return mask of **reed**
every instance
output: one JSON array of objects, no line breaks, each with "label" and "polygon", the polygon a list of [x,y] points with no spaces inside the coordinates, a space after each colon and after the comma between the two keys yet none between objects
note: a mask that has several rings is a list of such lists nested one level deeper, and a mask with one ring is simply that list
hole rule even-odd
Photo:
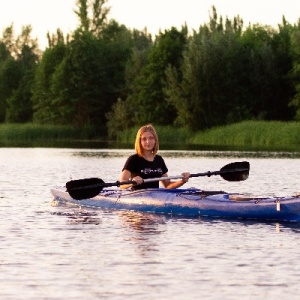
[{"label": "reed", "polygon": [[[300,151],[300,122],[258,121],[245,121],[243,122],[215,128],[204,131],[193,132],[185,128],[178,128],[171,126],[155,126],[158,134],[161,146],[166,149],[177,149],[202,148],[224,148],[240,147],[246,149],[257,149],[262,148],[270,150],[287,150]],[[31,142],[56,141],[98,141],[95,129],[89,128],[88,127],[81,130],[68,126],[50,125],[41,125],[29,123],[27,124],[0,124],[0,145],[13,146],[20,142],[24,145],[32,145]],[[139,127],[135,127],[123,131],[119,133],[116,141],[111,141],[115,145],[127,145],[129,147],[133,147],[137,131]]]},{"label": "reed", "polygon": [[300,146],[300,122],[258,121],[244,121],[244,122],[216,128],[201,132],[197,132],[189,142],[193,144],[212,145],[218,146],[222,145],[233,146],[263,146],[261,147],[270,146],[270,147],[277,146]]},{"label": "reed", "polygon": [[68,126],[46,125],[41,125],[29,123],[24,124],[0,124],[0,141],[5,142],[23,141],[42,140],[53,140],[70,139],[74,139],[78,137],[78,131]]},{"label": "reed", "polygon": [[[159,140],[161,144],[181,144],[189,142],[192,138],[194,134],[189,130],[185,128],[178,128],[171,126],[155,126],[156,131],[159,137]],[[134,127],[120,132],[117,138],[117,142],[130,144],[134,144],[136,136],[137,130],[138,132],[139,127]]]},{"label": "reed", "polygon": [[[255,149],[282,150],[287,150],[300,151],[300,122],[259,121],[245,121],[243,122],[214,128],[204,131],[193,132],[185,128],[178,128],[170,126],[155,126],[159,137],[160,143],[165,149],[167,145],[176,149],[178,144],[182,149],[193,148],[207,148],[211,147],[224,148],[236,147],[234,148]],[[133,144],[138,127],[136,127],[120,132],[118,138],[118,142],[122,143]]]}]

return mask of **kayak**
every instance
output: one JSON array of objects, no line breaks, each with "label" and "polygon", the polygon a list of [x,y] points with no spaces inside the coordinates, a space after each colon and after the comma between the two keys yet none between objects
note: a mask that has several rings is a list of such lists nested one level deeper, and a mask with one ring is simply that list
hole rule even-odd
[{"label": "kayak", "polygon": [[279,221],[300,222],[300,195],[280,197],[257,197],[240,194],[228,193],[221,191],[203,191],[195,188],[187,189],[162,189],[164,188],[137,190],[133,191],[129,190],[123,190],[116,188],[104,188],[94,197],[79,200],[73,198],[66,189],[66,187],[57,187],[50,190],[53,198],[52,204],[57,205],[61,204],[74,205],[91,208],[98,208],[106,210],[127,210],[139,212],[161,214],[173,216],[190,217],[211,217],[241,219],[249,219],[267,221]]},{"label": "kayak", "polygon": [[[68,181],[65,186],[61,188],[55,188],[51,190],[53,197],[53,205],[66,204],[78,205],[84,207],[99,208],[109,210],[124,210],[187,217],[211,217],[245,219],[251,219],[269,221],[300,221],[300,195],[284,197],[256,197],[230,193],[222,191],[205,191],[198,189],[164,189],[160,188],[128,190],[121,189],[113,187],[129,184],[135,189],[136,182],[132,181],[105,183],[102,179],[93,177]],[[218,171],[210,171],[202,173],[190,174],[190,178],[194,177],[220,175],[225,181],[244,181],[249,177],[250,165],[246,160],[241,162],[234,162],[226,165]],[[150,178],[144,179],[144,182],[160,181],[162,177],[157,178]],[[169,179],[182,178],[181,174],[180,176],[163,177],[163,180]]]}]

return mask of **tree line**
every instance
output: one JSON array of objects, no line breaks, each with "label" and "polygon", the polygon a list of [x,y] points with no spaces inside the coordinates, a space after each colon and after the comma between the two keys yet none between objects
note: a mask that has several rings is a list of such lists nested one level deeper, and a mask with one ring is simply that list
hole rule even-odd
[{"label": "tree line", "polygon": [[133,126],[150,122],[159,125],[170,125],[199,130],[246,120],[282,120],[287,121],[300,119],[300,18],[297,24],[291,24],[283,17],[277,29],[264,25],[249,25],[245,28],[242,20],[239,16],[229,19],[218,16],[216,8],[212,7],[208,23],[191,32],[185,24],[179,29],[173,27],[160,33],[153,38],[147,31],[131,30],[109,17],[108,0],[77,0],[75,12],[80,21],[77,29],[65,36],[59,28],[55,34],[47,34],[48,46],[43,52],[39,49],[37,40],[31,37],[31,25],[24,26],[20,35],[15,37],[13,24],[5,29],[0,40],[0,123],[27,123],[54,124],[75,126],[79,129],[90,128],[99,134],[114,137],[118,132]]}]

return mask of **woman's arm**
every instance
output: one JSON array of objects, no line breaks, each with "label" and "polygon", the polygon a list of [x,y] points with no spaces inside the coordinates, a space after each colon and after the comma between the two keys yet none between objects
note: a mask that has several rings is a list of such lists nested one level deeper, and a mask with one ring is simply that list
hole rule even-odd
[{"label": "woman's arm", "polygon": [[[184,173],[182,173],[183,178],[177,181],[174,181],[174,182],[169,179],[165,180],[162,180],[161,182],[164,187],[170,189],[174,189],[180,187],[186,183],[189,179],[190,175],[190,173],[186,172]],[[163,177],[168,177],[168,174],[166,173],[161,176]]]},{"label": "woman's arm", "polygon": [[[121,174],[120,182],[124,181],[128,181],[131,180],[136,182],[136,184],[141,184],[143,183],[143,179],[141,177],[137,176],[136,175],[133,179],[132,177],[132,173],[129,171],[125,169],[124,169]],[[125,185],[120,185],[121,190],[122,189],[126,189],[133,186],[133,184],[123,184]]]}]

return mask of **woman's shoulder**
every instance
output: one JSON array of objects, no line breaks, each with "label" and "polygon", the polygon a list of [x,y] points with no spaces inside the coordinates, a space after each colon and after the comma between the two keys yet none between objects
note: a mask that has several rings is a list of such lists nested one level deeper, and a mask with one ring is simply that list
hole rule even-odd
[{"label": "woman's shoulder", "polygon": [[131,168],[131,166],[135,166],[135,165],[139,164],[139,156],[137,154],[133,154],[129,156],[126,161],[124,166],[123,170],[126,169]]},{"label": "woman's shoulder", "polygon": [[130,161],[134,161],[139,159],[139,157],[137,153],[130,155],[127,160]]},{"label": "woman's shoulder", "polygon": [[155,156],[155,160],[158,161],[164,161],[163,157],[160,155],[156,154]]}]

